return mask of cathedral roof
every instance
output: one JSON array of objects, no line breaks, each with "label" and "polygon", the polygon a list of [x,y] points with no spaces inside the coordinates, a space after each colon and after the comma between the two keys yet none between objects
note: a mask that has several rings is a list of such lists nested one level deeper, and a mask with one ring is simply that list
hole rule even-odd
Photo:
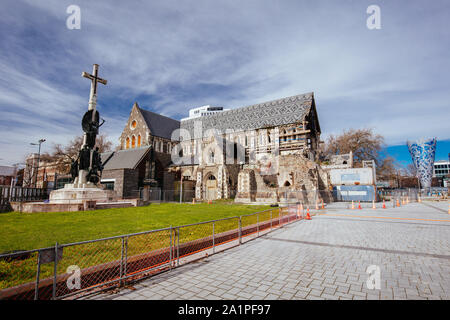
[{"label": "cathedral roof", "polygon": [[313,92],[294,96],[280,99],[222,112],[216,114],[205,116],[199,118],[181,121],[181,128],[188,130],[193,138],[195,121],[202,121],[202,130],[217,129],[223,133],[228,129],[232,129],[235,131],[252,130],[267,127],[283,125],[301,121],[310,113],[311,109],[314,105],[314,95]]},{"label": "cathedral roof", "polygon": [[141,113],[145,121],[153,136],[162,137],[162,138],[171,139],[172,132],[176,129],[180,129],[180,122],[177,120],[143,109],[137,106]]},{"label": "cathedral roof", "polygon": [[147,155],[151,147],[152,146],[147,146],[143,147],[109,152],[101,153],[101,159],[104,163],[113,153],[113,155],[105,165],[103,170],[126,169],[135,169],[146,155]]}]

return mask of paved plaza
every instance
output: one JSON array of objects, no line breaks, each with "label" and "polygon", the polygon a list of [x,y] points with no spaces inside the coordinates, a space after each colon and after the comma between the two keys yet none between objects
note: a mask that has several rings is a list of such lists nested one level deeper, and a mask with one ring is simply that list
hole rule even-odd
[{"label": "paved plaza", "polygon": [[[241,245],[139,282],[128,288],[115,293],[105,293],[88,297],[92,299],[136,300],[142,299],[294,299],[450,299],[450,216],[448,212],[448,202],[410,203],[399,208],[380,209],[381,203],[376,210],[371,209],[371,204],[364,204],[367,208],[350,210],[345,203],[330,204],[325,210],[318,211],[311,221],[298,221]],[[366,271],[370,265],[378,266],[380,271],[380,289],[369,289],[366,282],[370,275]]]}]

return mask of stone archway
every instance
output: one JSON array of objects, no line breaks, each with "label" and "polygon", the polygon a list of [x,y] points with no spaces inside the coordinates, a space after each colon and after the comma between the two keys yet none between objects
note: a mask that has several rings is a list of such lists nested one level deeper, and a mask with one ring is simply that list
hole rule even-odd
[{"label": "stone archway", "polygon": [[216,200],[218,191],[217,188],[217,181],[216,177],[212,174],[208,174],[206,179],[205,180],[205,196],[206,200]]}]

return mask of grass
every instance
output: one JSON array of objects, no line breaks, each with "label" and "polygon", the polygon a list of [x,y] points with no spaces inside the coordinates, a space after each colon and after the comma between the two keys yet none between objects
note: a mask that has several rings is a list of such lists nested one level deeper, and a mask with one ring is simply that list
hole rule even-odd
[{"label": "grass", "polygon": [[76,212],[46,213],[20,213],[16,212],[0,214],[0,252],[16,250],[26,250],[52,246],[57,242],[61,244],[101,238],[162,228],[242,215],[269,209],[269,206],[258,206],[230,204],[225,202],[216,204],[180,204],[172,203],[152,204],[148,206],[140,207],[121,208]]},{"label": "grass", "polygon": [[[227,202],[220,202],[213,204],[178,204],[172,203],[154,204],[144,207],[138,207],[110,209],[80,212],[38,213],[29,214],[16,212],[0,214],[1,238],[0,251],[25,250],[52,246],[57,242],[61,244],[101,238],[200,222],[248,214],[269,209],[269,206],[258,206],[238,205]],[[58,274],[65,273],[66,268],[70,265],[75,264],[83,268],[119,259],[121,243],[120,238],[106,241],[91,243],[65,248],[64,257],[58,265]],[[32,254],[29,258],[22,260],[0,261],[0,289],[10,287],[15,285],[34,281],[36,274],[36,254]],[[169,244],[168,230],[155,233],[136,236],[129,239],[128,247],[130,256],[165,247]],[[180,243],[205,237],[212,233],[212,224],[203,224],[197,226],[187,227],[180,229]],[[238,228],[237,220],[224,220],[216,224],[216,234]],[[52,275],[52,264],[41,266],[41,279]],[[254,215],[243,218],[242,223],[243,227],[257,222]],[[270,219],[270,212],[259,215],[259,221]]]}]

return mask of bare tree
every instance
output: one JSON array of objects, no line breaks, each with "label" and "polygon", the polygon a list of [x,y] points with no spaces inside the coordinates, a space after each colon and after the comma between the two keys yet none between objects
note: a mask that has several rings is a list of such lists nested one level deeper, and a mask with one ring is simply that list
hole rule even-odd
[{"label": "bare tree", "polygon": [[[41,156],[41,162],[51,163],[52,166],[56,166],[58,172],[65,174],[70,172],[70,167],[72,160],[76,160],[78,156],[79,151],[83,143],[83,136],[77,136],[64,146],[60,144],[53,144],[53,150],[49,153],[43,153]],[[97,137],[96,143],[96,147],[98,147],[100,153],[110,151],[112,147],[112,142],[106,139],[106,136],[102,135]]]},{"label": "bare tree", "polygon": [[339,135],[330,135],[325,143],[321,147],[321,158],[325,159],[332,155],[349,153],[351,151],[353,152],[354,164],[355,167],[361,167],[363,160],[374,160],[377,167],[377,175],[384,179],[389,179],[395,175],[396,169],[395,170],[396,164],[394,158],[384,155],[382,151],[385,146],[384,138],[381,134],[376,134],[369,128],[363,129],[353,129],[345,130]]},{"label": "bare tree", "polygon": [[414,164],[410,163],[412,164],[408,164],[405,169],[405,175],[411,177],[417,177],[417,170]]}]

